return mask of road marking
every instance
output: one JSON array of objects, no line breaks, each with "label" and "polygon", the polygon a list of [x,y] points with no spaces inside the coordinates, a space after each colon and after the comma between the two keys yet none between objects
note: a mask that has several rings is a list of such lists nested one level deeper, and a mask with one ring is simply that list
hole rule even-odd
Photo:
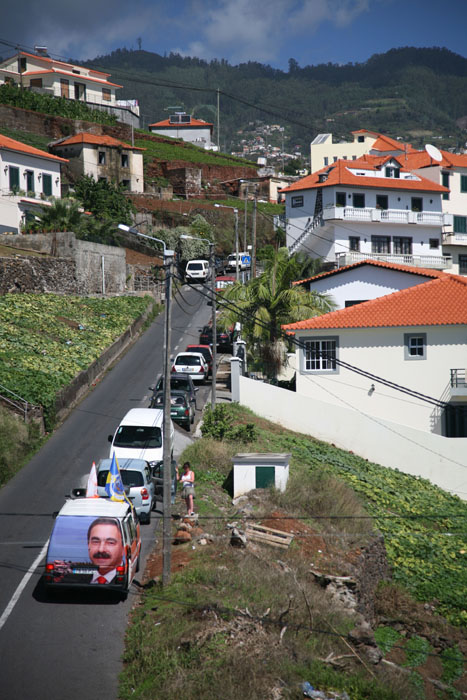
[{"label": "road marking", "polygon": [[49,542],[49,540],[47,540],[40,553],[36,558],[21,581],[0,618],[0,630],[1,630],[14,608],[27,584],[42,560],[46,553]]}]

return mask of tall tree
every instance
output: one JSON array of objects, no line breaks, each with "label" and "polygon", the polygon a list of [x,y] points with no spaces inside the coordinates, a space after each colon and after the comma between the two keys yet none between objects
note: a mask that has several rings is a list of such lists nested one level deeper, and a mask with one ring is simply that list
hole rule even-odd
[{"label": "tall tree", "polygon": [[297,279],[298,262],[294,256],[289,257],[288,248],[281,248],[276,251],[271,251],[265,262],[265,268],[262,274],[245,285],[237,284],[226,290],[224,296],[228,303],[222,313],[222,321],[230,326],[239,320],[242,324],[242,333],[252,349],[261,360],[267,375],[273,379],[284,362],[286,346],[283,339],[281,325],[302,320],[331,311],[334,307],[333,303],[326,295],[306,291],[302,286],[291,286]]}]

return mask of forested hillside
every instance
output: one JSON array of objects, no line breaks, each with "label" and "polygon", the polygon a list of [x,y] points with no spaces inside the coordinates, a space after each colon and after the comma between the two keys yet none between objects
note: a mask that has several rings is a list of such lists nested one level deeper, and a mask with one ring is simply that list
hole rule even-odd
[{"label": "forested hillside", "polygon": [[298,145],[306,154],[310,142],[318,132],[331,132],[338,138],[348,139],[349,131],[359,128],[368,128],[404,138],[419,146],[431,140],[444,147],[461,147],[467,139],[467,132],[461,128],[463,117],[467,123],[467,59],[444,48],[417,48],[405,47],[374,55],[364,63],[337,65],[332,63],[301,67],[291,58],[288,73],[254,61],[234,66],[223,60],[206,61],[174,54],[163,56],[141,50],[131,51],[123,48],[89,61],[89,65],[111,73],[113,80],[125,86],[119,95],[121,99],[137,98],[140,102],[143,126],[168,117],[171,107],[178,106],[199,117],[216,124],[217,88],[220,92],[220,121],[221,149],[229,152],[243,136],[236,132],[253,128],[255,122],[282,124],[285,128],[285,147],[291,149]]}]

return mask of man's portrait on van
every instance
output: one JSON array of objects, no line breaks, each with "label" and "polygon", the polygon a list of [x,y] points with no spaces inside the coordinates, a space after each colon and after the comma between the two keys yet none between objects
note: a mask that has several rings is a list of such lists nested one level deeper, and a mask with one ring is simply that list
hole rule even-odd
[{"label": "man's portrait on van", "polygon": [[112,518],[106,517],[99,517],[92,522],[89,528],[87,537],[88,545],[89,557],[91,561],[97,568],[92,577],[90,583],[103,584],[112,582],[117,573],[116,567],[122,564],[123,554],[123,547],[122,536],[118,521]]}]

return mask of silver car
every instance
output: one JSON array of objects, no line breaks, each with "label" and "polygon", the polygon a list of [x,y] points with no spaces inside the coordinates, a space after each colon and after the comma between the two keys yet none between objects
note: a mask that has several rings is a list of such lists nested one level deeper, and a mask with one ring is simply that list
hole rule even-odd
[{"label": "silver car", "polygon": [[[155,501],[155,489],[152,477],[152,471],[147,461],[141,459],[125,458],[119,458],[118,463],[124,486],[128,492],[128,496],[134,507],[137,515],[141,522],[149,524],[151,520],[151,514]],[[110,467],[112,460],[108,458],[99,461],[97,469],[98,496],[106,497],[105,487]]]}]

